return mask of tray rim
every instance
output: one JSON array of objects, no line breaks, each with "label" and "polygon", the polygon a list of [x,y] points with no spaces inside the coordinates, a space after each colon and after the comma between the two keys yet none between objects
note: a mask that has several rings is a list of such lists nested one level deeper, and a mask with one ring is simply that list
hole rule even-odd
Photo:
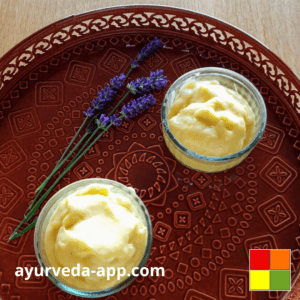
[{"label": "tray rim", "polygon": [[94,13],[108,11],[116,9],[123,9],[144,7],[147,8],[172,8],[176,10],[189,12],[217,21],[217,22],[228,26],[233,28],[238,31],[246,35],[269,51],[269,52],[288,68],[291,73],[300,81],[300,75],[299,78],[288,65],[275,53],[265,44],[255,37],[242,29],[228,22],[216,17],[200,12],[190,9],[180,7],[171,5],[163,5],[155,4],[151,5],[145,4],[129,4],[127,5],[122,5],[108,6],[103,8],[95,9],[76,14],[72,14],[64,17],[45,26],[34,32],[16,44],[6,52],[0,57],[0,65],[18,48],[24,44],[29,40],[34,37],[38,34],[41,33],[47,29],[59,24],[64,21],[68,21],[72,19],[78,19],[81,17]]},{"label": "tray rim", "polygon": [[[0,73],[8,67],[10,62],[16,57],[15,52],[22,47],[25,51],[31,45],[25,45],[32,39],[36,41],[40,38],[42,33],[54,27],[61,28],[69,22],[84,19],[85,17],[95,15],[95,14],[117,10],[121,11],[123,10],[145,8],[156,10],[160,8],[163,9],[170,8],[180,13],[187,12],[203,19],[204,18],[203,22],[211,20],[227,28],[232,29],[236,32],[250,38],[253,43],[261,47],[270,56],[266,58],[273,58],[276,63],[276,67],[280,66],[285,72],[283,75],[287,75],[291,77],[294,85],[299,88],[295,90],[300,92],[300,79],[282,59],[264,44],[254,37],[241,29],[227,22],[215,17],[192,10],[175,6],[161,5],[135,4],[128,5],[111,6],[103,8],[96,9],[73,15],[67,16],[44,27],[33,33],[18,43],[7,52],[0,58]],[[294,107],[290,101],[286,101],[286,103],[289,107],[294,115],[296,121],[300,128],[300,112],[297,112],[297,101],[300,107],[300,102],[296,98]],[[6,94],[5,84],[0,80],[0,93]],[[283,92],[275,84],[274,88],[276,87],[282,94]],[[262,75],[269,77],[263,71]],[[25,67],[32,62],[30,61]],[[277,83],[273,80],[273,84]],[[1,92],[2,87],[4,91]],[[147,27],[141,27],[144,29]]]}]

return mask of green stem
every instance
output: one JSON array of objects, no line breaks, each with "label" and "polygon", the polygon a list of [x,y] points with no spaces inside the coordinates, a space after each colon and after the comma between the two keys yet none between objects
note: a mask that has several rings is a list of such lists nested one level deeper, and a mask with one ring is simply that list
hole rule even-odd
[{"label": "green stem", "polygon": [[[31,210],[32,212],[34,206],[33,205],[36,201],[40,195],[42,191],[42,188],[37,194],[34,199],[33,201],[28,208],[26,212],[29,210],[29,212],[28,213],[17,227],[12,234],[13,235],[16,233],[23,224],[25,222],[30,220],[32,218],[28,216],[31,215]],[[63,160],[60,164],[58,168],[60,168],[73,153],[83,141],[86,138],[87,134],[88,133],[85,133],[78,143],[77,143],[71,151]],[[57,169],[54,168],[54,169],[51,173],[45,180],[43,183],[47,184],[53,175],[56,173]],[[36,209],[34,213],[35,213],[37,209]],[[34,215],[33,213],[32,217]]]},{"label": "green stem", "polygon": [[[60,160],[48,177],[47,177],[37,191],[38,191],[37,195],[35,197],[32,202],[27,209],[25,213],[32,208],[42,191],[46,185],[57,171],[65,162],[70,156],[74,152],[87,136],[87,132],[81,139],[62,162],[60,158]],[[79,150],[77,154],[76,153],[75,158],[78,157],[83,150],[91,140],[97,131],[94,131],[94,132],[88,139],[85,143]],[[112,110],[109,114],[109,117],[113,113],[124,100],[127,97],[130,92],[128,91],[117,104]],[[82,129],[83,125],[81,125],[80,129],[79,129],[69,145],[67,149],[71,148],[69,147],[74,141],[77,136],[78,136],[78,132]],[[89,125],[92,123],[97,116],[96,114],[90,122]],[[22,224],[21,224],[16,228],[15,232],[19,229]],[[88,118],[86,118],[83,123],[84,124],[86,123],[87,119]],[[130,69],[127,75],[129,75],[132,69]]]},{"label": "green stem", "polygon": [[57,164],[48,177],[44,180],[42,184],[38,190],[38,192],[32,202],[27,209],[25,213],[32,208],[34,204],[42,192],[47,183],[49,182],[52,177],[58,170],[66,161],[73,153],[76,150],[86,137],[87,135],[87,133],[86,132],[83,136],[70,152],[59,164]]},{"label": "green stem", "polygon": [[[36,211],[37,211],[41,204],[55,186],[58,181],[56,180],[55,182],[45,193],[31,209],[14,231],[11,236],[11,237],[16,234],[17,230],[25,223],[23,222],[29,221],[34,215]],[[80,154],[91,138],[93,138],[99,129],[98,127],[89,138],[85,144],[83,145],[79,151],[80,152],[79,154],[81,158],[82,156]],[[65,170],[68,169],[69,171],[68,167],[78,156],[78,152],[76,155],[68,165],[66,168],[58,178],[62,178],[61,177],[62,174],[66,174]],[[72,153],[68,153],[70,154],[65,158],[63,163],[65,162]],[[86,137],[87,133],[86,133],[81,140],[81,141]],[[79,144],[78,142],[76,146]],[[87,148],[90,149],[90,148],[91,147]],[[86,152],[87,151],[83,152],[86,153]]]},{"label": "green stem", "polygon": [[[85,147],[95,135],[97,133],[98,129],[94,131],[92,135],[88,139],[85,143],[80,149],[73,159],[66,168],[60,175],[57,179],[39,200],[34,206],[34,204],[40,195],[42,191],[46,185],[52,177],[57,171],[74,152],[87,136],[87,133],[84,135],[67,156],[67,157],[63,158],[69,150],[72,145],[87,121],[89,117],[86,117],[84,121],[68,146],[64,152],[62,156],[53,170],[37,190],[38,193],[30,205],[27,210],[30,209],[29,213],[28,213],[14,231],[11,236],[9,240],[13,239],[19,236],[20,233],[16,234],[17,230],[24,224],[24,222],[28,221],[32,218],[39,207],[44,200],[49,194],[55,186],[56,184],[80,158],[95,144],[95,142],[112,126],[112,122],[87,148],[87,149],[83,151]],[[112,110],[109,114],[109,116],[113,114],[118,107],[124,100],[130,92],[128,91],[117,104]],[[126,75],[125,80],[127,79],[133,69],[131,67]],[[34,223],[32,223],[27,227],[31,227],[27,231],[35,225],[31,226]],[[90,124],[96,117],[96,115],[90,122]]]},{"label": "green stem", "polygon": [[[78,136],[80,132],[89,118],[90,117],[86,117],[80,127],[67,147],[53,170],[54,173],[53,174],[60,168],[62,160],[64,159],[64,157],[68,151],[69,151],[71,146],[74,142]],[[52,175],[50,175],[48,177],[36,190],[36,192],[37,192],[44,189],[44,187],[45,187]],[[29,206],[29,210],[31,206],[32,208],[32,204]],[[35,199],[34,201],[32,203],[34,203]],[[46,180],[46,184],[45,182]],[[50,176],[50,178],[49,177]]]},{"label": "green stem", "polygon": [[124,81],[127,79],[133,69],[132,66],[127,73]]},{"label": "green stem", "polygon": [[[116,109],[117,109],[119,105],[123,102],[130,92],[131,91],[128,91],[117,104],[112,110],[109,114],[108,116],[111,116]],[[95,135],[95,132],[94,132],[85,143],[80,149],[77,154],[76,154],[74,158],[78,157],[78,154],[79,156],[87,144],[91,141],[92,137]],[[93,119],[97,116],[97,115],[96,115]],[[99,115],[101,114],[97,114]],[[91,125],[91,122],[90,123]]]},{"label": "green stem", "polygon": [[36,218],[33,222],[21,231],[12,238],[13,235],[12,234],[8,241],[9,242],[14,239],[26,233],[27,232],[36,225],[37,220]]},{"label": "green stem", "polygon": [[93,117],[87,126],[87,129],[97,118],[98,116],[99,118],[100,113],[97,114],[93,116]]},{"label": "green stem", "polygon": [[79,150],[74,157],[71,162],[79,156],[87,145],[88,145],[91,140],[95,135],[99,129],[95,129],[94,131],[87,140],[84,144]]},{"label": "green stem", "polygon": [[128,95],[129,95],[130,91],[127,91],[126,93],[122,98],[117,104],[111,111],[108,116],[111,116],[118,107],[124,100]]},{"label": "green stem", "polygon": [[67,147],[62,156],[60,159],[57,164],[59,164],[63,159],[66,154],[69,150],[71,146],[74,142],[78,136],[80,132],[83,128],[85,124],[89,118],[88,115],[83,122],[73,138]]},{"label": "green stem", "polygon": [[[56,185],[60,180],[78,161],[97,141],[113,124],[112,122],[111,124],[104,129],[94,140],[77,158],[75,156],[73,159],[68,165],[65,169],[56,180],[45,193],[38,201],[34,206],[30,212],[28,214],[23,220],[18,227],[18,230],[25,221],[29,221],[34,215],[42,203]],[[23,230],[21,231],[22,232],[16,233],[17,228],[10,237],[9,240],[10,241],[16,238],[30,230],[35,225],[34,221]],[[93,133],[93,136],[98,132],[99,128]]]}]

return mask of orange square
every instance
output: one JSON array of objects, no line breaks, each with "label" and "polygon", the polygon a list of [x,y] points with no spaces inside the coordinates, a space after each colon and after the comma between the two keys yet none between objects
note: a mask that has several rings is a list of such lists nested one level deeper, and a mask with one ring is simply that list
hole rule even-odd
[{"label": "orange square", "polygon": [[285,270],[289,270],[291,262],[290,261],[290,250],[270,250],[270,268],[273,270],[280,270],[284,269]]}]

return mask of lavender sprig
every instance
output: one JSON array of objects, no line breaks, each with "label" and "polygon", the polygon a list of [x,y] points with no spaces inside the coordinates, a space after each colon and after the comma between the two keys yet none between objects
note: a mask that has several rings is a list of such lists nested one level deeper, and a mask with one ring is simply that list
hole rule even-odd
[{"label": "lavender sprig", "polygon": [[115,115],[107,117],[103,114],[100,115],[98,127],[93,133],[92,137],[99,131],[97,130],[103,129],[101,133],[90,143],[80,155],[76,155],[68,165],[62,172],[55,181],[45,193],[38,201],[33,207],[10,237],[9,240],[10,241],[20,236],[28,231],[35,226],[37,220],[35,220],[24,229],[18,233],[17,231],[23,223],[30,220],[34,215],[42,203],[56,185],[61,179],[81,158],[101,137],[109,128],[113,125],[119,126],[123,118],[130,119],[134,117],[145,110],[150,108],[150,106],[155,104],[156,100],[150,93],[149,95],[145,95],[135,100],[133,100],[126,105],[123,106],[121,111],[119,115]]},{"label": "lavender sprig", "polygon": [[151,93],[148,95],[144,95],[140,97],[135,100],[133,100],[126,105],[123,106],[121,111],[121,115],[122,115],[127,119],[131,119],[141,113],[141,112],[150,108],[150,106],[155,104],[156,100]]},{"label": "lavender sprig", "polygon": [[[116,76],[111,79],[109,84],[99,92],[97,97],[91,102],[92,107],[88,108],[84,113],[86,117],[84,121],[67,147],[63,154],[54,168],[50,174],[37,189],[36,192],[37,193],[35,197],[25,213],[32,208],[34,204],[40,195],[42,191],[47,184],[51,178],[66,161],[75,150],[81,145],[83,141],[88,135],[92,133],[94,129],[93,122],[93,118],[96,114],[96,112],[100,112],[105,111],[116,95],[122,86],[126,78],[123,72],[120,76]],[[92,119],[92,122],[89,123],[86,129],[86,132],[76,145],[73,148],[67,156],[67,154],[81,131],[88,120],[88,119]]]},{"label": "lavender sprig", "polygon": [[[81,148],[75,156],[79,156],[83,150],[90,142],[94,136],[94,133],[95,129],[99,128],[104,129],[106,125],[109,121],[108,117],[112,116],[119,106],[129,94],[131,90],[129,90],[115,106],[108,115],[109,116],[105,117],[105,114],[98,114],[94,115],[94,116],[87,127],[86,135],[90,135],[88,139]],[[151,73],[149,77],[150,78],[141,77],[143,78],[136,80],[139,81],[141,80],[148,83],[148,89],[144,89],[144,93],[149,92],[153,89],[154,90],[159,90],[166,85],[166,76],[163,76],[163,70],[158,70],[155,72],[149,72]],[[115,117],[114,125],[118,126],[122,125],[120,119],[117,119],[115,114],[114,118]]]},{"label": "lavender sprig", "polygon": [[131,68],[136,68],[139,66],[139,62],[141,62],[143,61],[150,56],[150,54],[154,53],[158,48],[162,47],[162,43],[159,38],[155,37],[151,42],[145,45],[137,55],[136,60],[131,60]]},{"label": "lavender sprig", "polygon": [[105,129],[107,126],[107,125],[111,120],[111,118],[106,116],[105,114],[101,114],[99,118],[99,119],[96,120],[96,124],[97,124],[99,128]]},{"label": "lavender sprig", "polygon": [[[116,95],[122,86],[126,78],[123,72],[120,76],[116,76],[111,79],[109,84],[99,92],[97,97],[91,102],[92,107],[88,108],[84,113],[86,117],[84,121],[69,144],[58,162],[50,174],[37,189],[36,192],[37,194],[30,205],[29,205],[28,209],[32,209],[31,208],[41,193],[44,188],[51,178],[63,164],[67,159],[71,155],[66,156],[66,155],[75,141],[79,134],[82,129],[90,117],[92,119],[95,115],[97,111],[100,112],[105,111]],[[91,123],[87,126],[86,132],[80,140],[70,152],[74,152],[86,137],[88,135],[93,131],[93,122],[89,122]]]},{"label": "lavender sprig", "polygon": [[132,94],[139,94],[150,93],[152,89],[158,91],[165,87],[167,82],[167,77],[163,75],[164,70],[162,68],[161,70],[157,70],[154,72],[150,72],[150,76],[146,78],[142,77],[136,80],[132,80],[131,82],[127,84],[127,87]]},{"label": "lavender sprig", "polygon": [[116,114],[115,114],[110,117],[111,119],[111,123],[112,121],[113,125],[117,126],[117,127],[122,125],[122,118],[118,117],[118,115]]},{"label": "lavender sprig", "polygon": [[107,108],[114,98],[122,86],[126,78],[123,72],[120,76],[116,76],[110,80],[110,84],[107,84],[105,88],[103,88],[100,92],[99,91],[97,96],[91,103],[92,107],[91,107],[85,112],[84,113],[85,115],[91,118],[95,115],[96,111],[100,112],[100,113],[107,109]]},{"label": "lavender sprig", "polygon": [[[92,106],[84,113],[87,117],[91,118],[95,116],[96,111],[103,112],[114,98],[117,93],[130,73],[132,69],[137,68],[140,62],[144,61],[149,55],[153,53],[160,47],[162,47],[162,43],[159,38],[155,37],[152,41],[145,45],[137,55],[136,60],[131,60],[131,68],[126,76],[122,73],[120,76],[116,76],[110,80],[110,85],[108,85],[98,93],[98,96],[91,102]],[[148,86],[147,93],[151,91]]]},{"label": "lavender sprig", "polygon": [[[136,60],[131,60],[131,67],[126,76],[122,73],[120,76],[116,76],[110,80],[110,84],[108,84],[98,93],[96,98],[91,103],[91,107],[84,113],[86,117],[51,173],[44,181],[37,190],[37,195],[29,206],[29,212],[26,211],[24,218],[11,235],[9,241],[18,237],[27,231],[35,225],[36,220],[18,234],[17,232],[23,223],[30,220],[34,215],[42,203],[60,180],[72,167],[93,145],[112,125],[120,126],[123,118],[127,119],[132,118],[145,109],[150,108],[151,103],[154,104],[155,100],[152,95],[143,96],[135,100],[124,106],[119,114],[113,114],[117,108],[131,91],[128,91],[125,95],[112,110],[107,117],[104,113],[129,75],[131,71],[139,66],[139,62],[143,61],[163,45],[158,38],[154,38],[150,43],[143,47],[137,55]],[[162,76],[162,71],[152,72],[148,78],[143,78],[137,80],[137,84],[132,84],[136,94],[149,93],[152,89],[159,90],[166,85],[166,77]],[[65,169],[60,174],[57,179],[43,195],[39,198],[41,193],[51,178],[64,164],[77,148],[79,149],[76,155],[72,159]],[[86,126],[86,132],[71,150],[71,148],[81,131]],[[94,142],[90,143],[99,130],[103,131]],[[84,145],[81,144],[85,141]]]},{"label": "lavender sprig", "polygon": [[133,118],[145,110],[149,109],[150,107],[156,103],[156,100],[151,93],[147,95],[144,95],[136,99],[131,101],[122,107],[121,111],[119,114],[115,114],[111,116],[106,116],[105,114],[101,114],[101,116],[96,121],[96,123],[98,127],[98,129],[102,129],[105,130],[109,124],[112,124],[116,126],[120,126],[122,124],[122,120],[123,118],[127,119],[131,119]]}]

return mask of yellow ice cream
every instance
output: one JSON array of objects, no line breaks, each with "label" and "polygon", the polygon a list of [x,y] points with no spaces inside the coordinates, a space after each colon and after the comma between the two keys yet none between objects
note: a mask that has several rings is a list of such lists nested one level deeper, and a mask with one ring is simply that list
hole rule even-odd
[{"label": "yellow ice cream", "polygon": [[[147,233],[147,229],[130,199],[123,195],[112,191],[110,185],[90,184],[61,201],[58,207],[54,212],[47,226],[45,236],[45,245],[46,255],[51,266],[56,268],[61,267],[67,267],[71,269],[79,263],[82,271],[85,266],[89,268],[91,272],[91,276],[64,276],[66,282],[77,289],[88,290],[102,290],[113,286],[127,278],[127,274],[132,273],[132,268],[138,266],[143,256],[146,247]],[[126,276],[118,280],[116,275],[109,280],[105,277],[97,276],[98,267],[113,267],[117,268],[124,267],[126,270]],[[96,273],[92,274],[93,269]]]},{"label": "yellow ice cream", "polygon": [[255,120],[254,114],[251,108],[245,99],[238,93],[221,85],[215,80],[211,81],[189,81],[180,90],[170,110],[168,118],[168,123],[171,131],[177,140],[187,148],[201,155],[218,157],[235,153],[244,148],[251,140],[253,136]]}]

